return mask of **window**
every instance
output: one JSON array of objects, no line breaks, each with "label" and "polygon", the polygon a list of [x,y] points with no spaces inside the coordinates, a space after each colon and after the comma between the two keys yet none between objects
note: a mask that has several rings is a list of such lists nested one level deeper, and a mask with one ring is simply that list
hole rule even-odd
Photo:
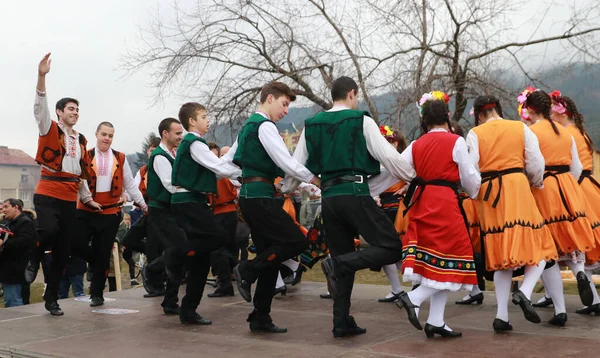
[{"label": "window", "polygon": [[27,191],[19,191],[19,199],[25,202],[29,201],[30,199],[30,193]]},{"label": "window", "polygon": [[28,177],[30,177],[26,174],[22,174],[21,177],[21,183],[27,183],[28,181]]}]

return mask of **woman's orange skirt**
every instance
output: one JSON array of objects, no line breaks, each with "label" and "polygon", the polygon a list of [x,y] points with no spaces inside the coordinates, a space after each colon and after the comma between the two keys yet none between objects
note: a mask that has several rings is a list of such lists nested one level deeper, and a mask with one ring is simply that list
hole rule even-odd
[{"label": "woman's orange skirt", "polygon": [[471,199],[467,197],[462,200],[462,206],[465,213],[468,225],[469,233],[474,253],[481,253],[480,227],[479,218],[477,211],[477,204],[476,200]]},{"label": "woman's orange skirt", "polygon": [[[558,258],[556,247],[549,230],[546,226],[533,197],[527,177],[522,173],[513,173],[502,176],[502,188],[498,194],[499,181],[497,178],[483,183],[478,195],[478,211],[485,252],[486,271],[502,270],[520,267],[527,265],[537,265],[542,259],[547,261]],[[491,184],[491,194],[488,200],[484,200],[485,193]],[[498,203],[494,209],[491,205],[499,194]]]},{"label": "woman's orange skirt", "polygon": [[596,186],[592,180],[598,182],[592,175],[591,178],[584,178],[580,179],[580,187],[583,193],[585,200],[586,216],[591,225],[592,230],[596,244],[596,247],[586,253],[586,264],[590,265],[600,261],[600,187]]},{"label": "woman's orange skirt", "polygon": [[402,240],[403,237],[406,233],[408,227],[409,221],[409,213],[407,213],[404,217],[403,213],[406,208],[406,207],[403,202],[403,200],[400,200],[394,224],[395,228],[400,240]]}]

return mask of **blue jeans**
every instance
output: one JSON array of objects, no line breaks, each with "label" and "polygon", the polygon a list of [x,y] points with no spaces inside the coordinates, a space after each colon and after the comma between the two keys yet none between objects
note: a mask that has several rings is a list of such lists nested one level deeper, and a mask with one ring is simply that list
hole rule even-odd
[{"label": "blue jeans", "polygon": [[82,273],[81,275],[69,276],[63,275],[60,282],[60,286],[58,295],[60,299],[69,298],[69,288],[72,287],[74,297],[85,296],[83,279],[84,275]]},{"label": "blue jeans", "polygon": [[3,284],[4,295],[4,299],[5,307],[9,307],[22,306],[23,304],[21,293],[21,284]]}]

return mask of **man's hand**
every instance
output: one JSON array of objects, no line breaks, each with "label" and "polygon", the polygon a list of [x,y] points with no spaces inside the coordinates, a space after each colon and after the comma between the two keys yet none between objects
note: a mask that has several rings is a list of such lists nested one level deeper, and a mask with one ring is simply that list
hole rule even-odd
[{"label": "man's hand", "polygon": [[320,188],[321,186],[321,179],[319,177],[315,177],[311,184],[312,184]]},{"label": "man's hand", "polygon": [[51,67],[51,61],[50,57],[51,53],[47,53],[40,62],[38,66],[38,75],[41,76],[45,76],[50,71]]},{"label": "man's hand", "polygon": [[409,185],[404,185],[401,189],[397,190],[393,195],[404,195],[408,190]]},{"label": "man's hand", "polygon": [[92,200],[92,201],[87,202],[86,205],[93,209],[97,211],[102,211],[102,205]]},{"label": "man's hand", "polygon": [[0,239],[0,247],[2,247],[4,242],[5,241]]},{"label": "man's hand", "polygon": [[143,209],[144,214],[147,215],[148,213],[148,206],[145,206]]},{"label": "man's hand", "polygon": [[124,193],[123,193],[120,198],[120,202],[122,207],[125,203],[127,203],[128,199],[126,194]]},{"label": "man's hand", "polygon": [[374,199],[378,207],[381,207],[382,206],[381,201],[379,196],[375,197]]}]

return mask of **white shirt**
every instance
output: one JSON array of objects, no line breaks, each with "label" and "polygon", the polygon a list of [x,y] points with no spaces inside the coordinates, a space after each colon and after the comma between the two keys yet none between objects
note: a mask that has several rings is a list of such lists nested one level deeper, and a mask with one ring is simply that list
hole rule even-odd
[{"label": "white shirt", "polygon": [[[462,137],[458,137],[453,147],[452,156],[453,161],[457,164],[460,178],[460,184],[463,190],[473,199],[477,197],[481,184],[481,176],[479,172],[471,162],[469,158],[469,152],[465,141]],[[413,141],[405,150],[402,155],[410,165],[414,168],[414,164],[412,152],[412,147],[415,142]],[[434,128],[428,132],[447,132],[447,130],[440,128]]]},{"label": "white shirt", "polygon": [[[309,183],[313,181],[315,177],[301,162],[291,156],[275,124],[271,122],[264,122],[259,126],[258,133],[259,140],[265,150],[274,163],[288,175],[298,180],[298,183],[303,182]],[[238,146],[237,139],[226,155],[220,159],[226,162],[231,163]],[[257,112],[266,118],[264,114]]]},{"label": "white shirt", "polygon": [[[172,166],[168,159],[161,155],[157,155],[154,159],[153,164],[153,168],[155,172],[159,178],[163,186],[166,190],[172,194],[176,192],[176,187],[172,185]],[[176,159],[171,152],[162,141],[159,146],[174,159]]]},{"label": "white shirt", "polygon": [[[539,142],[536,136],[527,125],[523,123],[524,129],[524,150],[525,172],[531,185],[541,189],[543,186],[543,177],[545,170],[545,162],[539,146]],[[479,162],[480,158],[478,140],[477,136],[472,129],[470,130],[467,136],[466,142],[469,150],[469,155],[471,162],[479,172]],[[487,121],[498,120],[505,120],[498,118],[494,118]]]},{"label": "white shirt", "polygon": [[[400,155],[397,151],[382,135],[375,121],[370,117],[364,115],[363,122],[363,135],[365,138],[367,150],[372,157],[381,163],[392,175],[396,177],[395,182],[399,179],[407,181],[415,177],[415,171]],[[303,164],[308,160],[308,152],[306,144],[305,131],[303,130],[298,141],[294,154],[294,158],[299,162]],[[299,181],[288,179],[287,175],[282,188],[282,192],[291,192],[299,185]],[[342,105],[334,105],[328,112],[333,112],[350,109]],[[377,179],[377,175],[373,180],[382,180],[387,176]]]},{"label": "white shirt", "polygon": [[[67,150],[67,154],[70,154],[70,148],[74,147],[75,155],[64,155],[62,163],[62,172],[73,174],[78,176],[81,175],[81,171],[80,160],[82,155],[79,143],[79,133],[73,130],[73,134],[69,135],[64,127],[61,123],[57,123],[65,135],[65,146]],[[36,96],[34,102],[34,115],[39,131],[39,135],[42,136],[46,135],[49,131],[51,127],[52,121],[47,102],[47,98],[36,93]],[[56,171],[44,165],[43,167],[52,172],[56,172]]]}]

